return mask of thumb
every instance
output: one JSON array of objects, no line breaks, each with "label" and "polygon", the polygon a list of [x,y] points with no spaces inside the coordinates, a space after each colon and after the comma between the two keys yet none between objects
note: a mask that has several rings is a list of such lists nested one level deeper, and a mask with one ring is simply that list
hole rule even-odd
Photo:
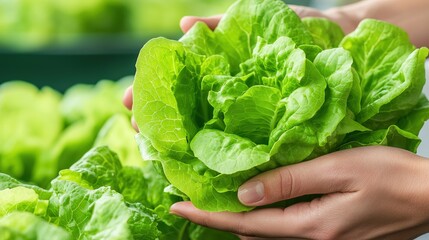
[{"label": "thumb", "polygon": [[275,169],[261,174],[249,180],[240,187],[238,191],[238,198],[244,204],[250,206],[260,206],[269,204],[305,195],[314,194],[325,194],[337,192],[347,192],[354,191],[352,184],[354,182],[353,165],[345,159],[350,157],[350,151],[343,151],[334,153],[308,161]]}]

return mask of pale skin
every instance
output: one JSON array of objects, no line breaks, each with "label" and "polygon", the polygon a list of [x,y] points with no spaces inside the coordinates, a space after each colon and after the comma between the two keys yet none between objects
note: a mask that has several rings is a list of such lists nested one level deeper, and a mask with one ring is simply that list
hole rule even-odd
[{"label": "pale skin", "polygon": [[[312,201],[296,204],[286,208],[265,208],[242,213],[220,212],[208,212],[195,208],[191,202],[180,202],[172,205],[170,212],[199,224],[237,234],[242,239],[412,239],[429,231],[429,159],[399,149],[388,147],[363,147],[333,153],[305,162],[272,170],[254,177],[240,187],[238,197],[243,204],[257,207],[307,194],[322,194],[323,196]],[[429,2],[425,0],[368,0],[354,4],[322,11],[304,7],[291,6],[301,17],[314,16],[328,18],[338,23],[346,33],[352,31],[362,18],[374,18],[391,22],[402,27],[408,32],[413,43],[417,46],[429,46],[429,30],[426,25],[429,21]],[[185,33],[196,21],[203,21],[213,30],[222,16],[215,16],[210,18],[192,17],[184,17],[181,22],[181,28]],[[132,109],[132,89],[128,88],[124,96],[124,105]],[[132,125],[137,129],[134,120]]]}]

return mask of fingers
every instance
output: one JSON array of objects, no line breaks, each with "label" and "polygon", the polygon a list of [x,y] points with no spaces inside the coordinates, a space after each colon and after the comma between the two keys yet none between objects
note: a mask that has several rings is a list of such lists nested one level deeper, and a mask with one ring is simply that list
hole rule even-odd
[{"label": "fingers", "polygon": [[[216,16],[206,17],[186,16],[182,18],[180,22],[180,26],[182,30],[184,33],[188,32],[195,23],[199,21],[206,23],[209,28],[213,30],[217,27],[218,24],[222,17],[222,15],[214,15]],[[327,17],[324,13],[316,9],[307,7],[292,5],[289,6],[302,18],[305,17]]]},{"label": "fingers", "polygon": [[307,17],[328,17],[322,12],[314,8],[302,6],[294,5],[289,5],[290,8],[295,11],[295,12],[298,16],[302,18]]},{"label": "fingers", "polygon": [[[133,93],[132,86],[129,86],[125,91],[124,95],[122,100],[124,105],[127,109],[132,110],[133,100]],[[132,116],[131,119],[131,123],[132,127],[137,131],[135,132],[139,132],[139,130],[136,122],[134,116]]]},{"label": "fingers", "polygon": [[[326,193],[320,197],[308,202],[301,202],[290,206],[284,209],[276,208],[257,209],[249,212],[238,213],[224,212],[208,212],[197,209],[189,202],[176,203],[171,208],[171,213],[181,216],[202,225],[248,237],[285,238],[324,239],[371,239],[382,236],[401,236],[395,239],[410,238],[410,221],[406,220],[408,216],[416,217],[416,212],[407,210],[401,215],[401,206],[407,201],[388,190],[388,185],[395,183],[394,191],[400,189],[402,184],[397,184],[405,179],[400,173],[406,171],[408,176],[416,166],[412,164],[412,169],[404,169],[404,165],[400,163],[409,161],[414,155],[406,151],[387,147],[366,147],[352,149],[326,155],[319,158],[262,174],[252,179],[244,185],[252,184],[257,194],[262,193],[263,197],[261,201],[274,202],[275,196],[279,199],[315,193]],[[270,186],[276,182],[281,186],[289,186],[289,190],[286,191]],[[251,181],[259,181],[263,186],[257,184]],[[398,230],[388,228],[395,225]],[[242,237],[242,239],[259,239],[257,238],[248,238]],[[266,179],[266,174],[273,176]],[[287,192],[282,195],[276,192]],[[414,232],[424,232],[418,229]],[[412,196],[411,193],[404,196]]]},{"label": "fingers", "polygon": [[180,26],[183,32],[186,33],[196,22],[200,21],[206,23],[209,28],[213,30],[215,29],[219,22],[222,16],[223,15],[218,15],[210,17],[205,17],[187,16],[183,17],[180,22]]},{"label": "fingers", "polygon": [[300,229],[290,222],[297,222],[293,215],[285,215],[283,209],[261,209],[243,213],[221,212],[208,212],[197,209],[189,202],[179,202],[172,205],[170,209],[171,213],[185,218],[198,224],[221,230],[235,233],[244,236],[272,237],[287,236],[296,236],[300,233]]},{"label": "fingers", "polygon": [[[184,33],[188,32],[195,23],[199,21],[206,23],[209,28],[213,30],[217,27],[218,24],[222,17],[222,15],[217,15],[209,17],[208,17],[186,16],[182,18],[180,22],[180,26],[182,30]],[[289,6],[302,18],[305,17],[327,17],[324,13],[316,9],[307,7],[292,5]]]},{"label": "fingers", "polygon": [[139,129],[135,120],[135,118],[133,115],[131,118],[131,124],[135,131],[138,132],[139,132]]},{"label": "fingers", "polygon": [[309,161],[272,170],[261,174],[249,180],[239,188],[238,197],[243,204],[251,206],[261,206],[305,195],[314,194],[324,194],[340,192],[351,192],[357,190],[354,185],[355,175],[353,169],[353,165],[346,161],[347,159],[357,155],[358,151],[344,151],[334,153]]},{"label": "fingers", "polygon": [[[242,237],[240,239],[260,239],[264,238],[285,239],[337,239],[334,237],[328,237],[339,235],[334,231],[341,231],[331,226],[341,227],[341,222],[336,221],[344,214],[343,209],[350,208],[350,200],[355,193],[349,194],[335,194],[308,202],[304,202],[296,204],[284,209],[278,208],[272,208],[258,209],[248,212],[235,213],[229,212],[209,212],[200,210],[194,207],[191,202],[179,202],[172,205],[169,212],[187,219],[197,224],[220,230],[234,233]],[[336,208],[342,209],[340,213]]]},{"label": "fingers", "polygon": [[303,240],[303,238],[297,238],[281,237],[269,238],[257,237],[253,237],[237,235],[238,236],[240,240]]},{"label": "fingers", "polygon": [[125,91],[123,98],[123,103],[125,106],[126,107],[130,110],[132,109],[133,100],[132,99],[133,95],[132,90],[132,86],[129,86]]}]

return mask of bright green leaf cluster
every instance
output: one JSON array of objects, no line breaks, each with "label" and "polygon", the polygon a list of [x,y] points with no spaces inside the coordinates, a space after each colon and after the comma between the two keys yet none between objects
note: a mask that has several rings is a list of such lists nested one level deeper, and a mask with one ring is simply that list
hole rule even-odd
[{"label": "bright green leaf cluster", "polygon": [[54,233],[53,239],[163,239],[204,239],[217,236],[227,239],[237,239],[232,235],[212,230],[192,224],[186,220],[169,214],[169,206],[182,198],[163,190],[170,184],[155,169],[149,161],[142,167],[123,166],[119,160],[118,155],[105,146],[100,146],[92,149],[68,169],[60,171],[59,176],[51,181],[51,188],[47,190],[31,185],[21,183],[8,175],[0,174],[0,239],[44,239]]},{"label": "bright green leaf cluster", "polygon": [[421,93],[425,82],[424,63],[429,51],[425,48],[418,49],[412,45],[404,31],[388,23],[370,19],[362,21],[354,32],[345,36],[340,27],[326,19],[311,18],[302,20],[280,0],[239,0],[226,12],[216,29],[212,31],[203,23],[198,23],[178,41],[161,38],[153,39],[142,48],[136,65],[137,69],[134,86],[134,114],[141,133],[137,137],[142,156],[146,159],[157,161],[162,167],[163,172],[170,183],[190,198],[197,207],[212,211],[245,211],[251,209],[240,204],[237,198],[237,189],[244,181],[257,174],[276,167],[308,160],[330,152],[353,147],[373,145],[393,146],[415,152],[420,141],[417,135],[422,125],[429,117],[429,102]]}]

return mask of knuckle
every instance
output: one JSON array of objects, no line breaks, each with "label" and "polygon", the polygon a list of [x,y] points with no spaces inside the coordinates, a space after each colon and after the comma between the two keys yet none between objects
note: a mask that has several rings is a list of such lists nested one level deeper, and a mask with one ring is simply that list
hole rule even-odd
[{"label": "knuckle", "polygon": [[332,228],[326,228],[324,229],[320,229],[315,237],[315,239],[326,240],[337,240],[342,239],[341,236],[341,234],[336,230]]},{"label": "knuckle", "polygon": [[280,190],[281,198],[284,199],[289,199],[295,197],[299,188],[299,181],[290,168],[286,167],[279,171],[280,186]]},{"label": "knuckle", "polygon": [[253,236],[252,231],[251,233],[250,227],[249,229],[245,223],[244,222],[246,221],[239,221],[237,224],[237,233],[243,236]]},{"label": "knuckle", "polygon": [[211,221],[211,213],[208,213],[207,216],[205,216],[199,217],[201,218],[197,220],[198,224],[200,224],[200,225],[208,227]]},{"label": "knuckle", "polygon": [[235,229],[237,234],[241,235],[239,236],[248,237],[250,240],[252,236],[253,237],[257,236],[258,235],[257,233],[261,230],[254,224],[252,224],[252,219],[250,219],[248,215],[242,213],[240,221],[238,221]]},{"label": "knuckle", "polygon": [[329,231],[325,234],[325,238],[323,239],[330,240],[337,240],[341,239],[341,235],[339,234],[337,233],[339,232],[333,231]]}]

